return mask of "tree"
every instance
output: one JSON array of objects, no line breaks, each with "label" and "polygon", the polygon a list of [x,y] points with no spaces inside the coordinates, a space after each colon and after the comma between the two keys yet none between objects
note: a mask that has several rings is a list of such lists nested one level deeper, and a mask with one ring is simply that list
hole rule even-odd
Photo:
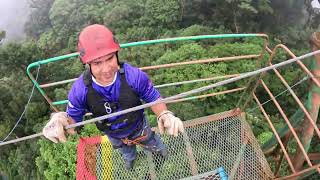
[{"label": "tree", "polygon": [[315,29],[319,27],[320,19],[320,14],[319,9],[320,7],[315,7],[312,5],[317,3],[316,2],[315,0],[304,0],[304,5],[306,8],[307,13],[308,13],[307,17],[307,21],[305,23],[304,27],[306,28],[310,28]]},{"label": "tree", "polygon": [[51,22],[49,18],[49,12],[54,1],[55,0],[30,0],[29,2],[29,6],[31,10],[27,23],[25,25],[25,31],[28,37],[32,37],[33,38],[38,39],[41,34],[51,28],[52,28]]},{"label": "tree", "polygon": [[0,30],[0,45],[1,45],[3,40],[5,39],[6,35],[6,31]]}]

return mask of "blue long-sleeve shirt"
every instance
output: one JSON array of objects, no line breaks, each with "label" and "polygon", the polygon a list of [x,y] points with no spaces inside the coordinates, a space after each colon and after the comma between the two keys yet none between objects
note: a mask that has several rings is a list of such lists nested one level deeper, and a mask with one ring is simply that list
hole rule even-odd
[{"label": "blue long-sleeve shirt", "polygon": [[[151,81],[148,77],[146,73],[142,72],[141,70],[126,63],[125,62],[123,66],[125,73],[126,79],[129,86],[136,92],[140,99],[148,103],[155,101],[160,97],[159,90],[155,89]],[[81,75],[74,83],[69,93],[68,98],[69,102],[67,108],[67,112],[69,116],[73,118],[77,122],[81,122],[85,113],[89,110],[87,104],[87,95],[88,89],[85,85],[83,79],[83,75]],[[120,91],[121,80],[120,79],[120,73],[117,71],[115,79],[110,85],[106,86],[102,86],[98,84],[94,79],[92,83],[92,87],[100,94],[110,103],[114,102],[118,102]],[[113,137],[123,138],[129,135],[137,127],[132,127],[132,131],[125,132],[124,134],[112,134]],[[122,123],[111,126],[111,129],[115,129],[124,127],[127,123]],[[119,117],[114,117],[107,120],[111,121],[116,119]],[[136,126],[138,125],[139,120],[137,120]],[[116,110],[120,111],[121,109]],[[143,110],[140,111],[143,113]]]}]

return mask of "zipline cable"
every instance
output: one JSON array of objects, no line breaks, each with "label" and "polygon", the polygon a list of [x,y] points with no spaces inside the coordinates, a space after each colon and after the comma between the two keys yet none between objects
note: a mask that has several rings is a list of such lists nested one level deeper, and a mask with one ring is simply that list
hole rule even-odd
[{"label": "zipline cable", "polygon": [[[127,109],[122,111],[117,112],[110,114],[105,115],[88,120],[69,125],[64,128],[67,129],[74,128],[76,127],[95,122],[120,115],[150,107],[156,104],[163,103],[185,97],[189,95],[205,91],[214,88],[234,82],[239,80],[265,72],[271,70],[275,68],[278,68],[297,61],[300,60],[313,56],[320,53],[320,50],[316,50],[318,51],[311,52],[298,57],[293,58],[280,63],[274,64],[270,66],[266,67],[253,71],[245,73],[240,74],[239,76],[224,80],[213,84],[195,89],[185,92],[169,97],[145,104]],[[8,141],[6,142],[0,143],[0,147],[1,146],[8,144],[14,143],[33,138],[38,137],[43,135],[42,133],[38,133],[33,135]]]},{"label": "zipline cable", "polygon": [[[305,81],[311,78],[311,77],[307,75],[308,76],[306,76],[296,83],[294,85],[290,86],[290,89],[291,89]],[[275,96],[275,98],[276,98],[285,93],[288,91],[289,91],[289,89],[286,89],[284,90]],[[254,110],[259,108],[259,106],[255,106],[257,107],[252,108],[245,112],[250,112],[254,111]],[[261,106],[262,106],[270,102],[271,101],[272,101],[271,97],[270,99],[262,103]]]},{"label": "zipline cable", "polygon": [[[25,106],[24,110],[20,116],[18,120],[14,126],[5,138],[1,141],[0,142],[1,143],[3,143],[12,133],[20,122],[27,109],[29,104],[34,92],[35,86],[35,84],[34,84],[28,100],[26,105]],[[37,80],[39,73],[40,66],[38,66],[36,77],[36,81]]]}]

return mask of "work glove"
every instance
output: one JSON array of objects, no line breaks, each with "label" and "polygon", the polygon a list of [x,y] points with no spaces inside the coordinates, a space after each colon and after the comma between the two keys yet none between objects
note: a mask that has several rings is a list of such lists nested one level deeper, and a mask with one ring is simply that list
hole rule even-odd
[{"label": "work glove", "polygon": [[158,127],[161,135],[162,134],[165,132],[170,135],[178,136],[178,132],[179,132],[183,133],[184,131],[183,123],[182,122],[179,118],[174,116],[174,114],[170,111],[166,110],[162,112],[161,112],[159,116],[157,117]]},{"label": "work glove", "polygon": [[[66,112],[58,112],[56,113],[52,113],[49,121],[43,129],[43,135],[48,139],[54,142],[55,143],[61,142],[64,143],[66,142],[66,138],[65,133],[64,126],[66,126],[73,123],[73,119],[69,118]],[[67,132],[70,134],[75,134],[75,132],[73,128],[72,129],[68,129]]]}]

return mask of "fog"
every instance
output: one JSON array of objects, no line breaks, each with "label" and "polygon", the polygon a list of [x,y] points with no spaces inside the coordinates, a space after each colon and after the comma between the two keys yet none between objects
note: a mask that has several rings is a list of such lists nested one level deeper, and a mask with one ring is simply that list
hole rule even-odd
[{"label": "fog", "polygon": [[25,37],[24,30],[24,25],[28,17],[29,11],[28,4],[28,0],[0,0],[0,30],[2,30],[6,31],[6,35],[5,42],[12,41],[17,41],[22,39]]}]

